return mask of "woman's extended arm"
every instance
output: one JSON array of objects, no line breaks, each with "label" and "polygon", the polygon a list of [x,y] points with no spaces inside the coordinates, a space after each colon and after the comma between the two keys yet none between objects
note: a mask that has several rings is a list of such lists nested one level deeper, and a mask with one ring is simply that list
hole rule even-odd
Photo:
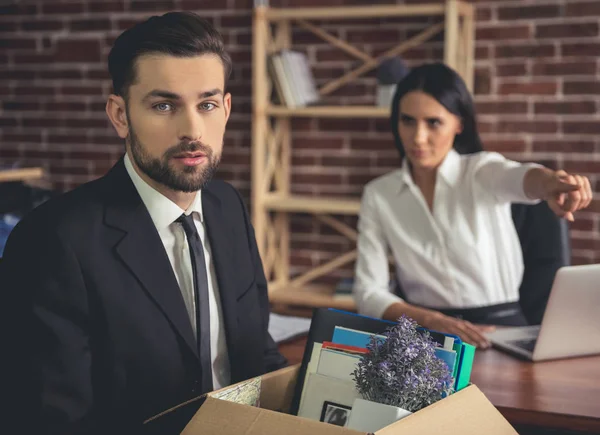
[{"label": "woman's extended arm", "polygon": [[562,170],[555,171],[537,164],[528,163],[524,164],[506,159],[502,155],[493,152],[481,153],[474,161],[475,180],[499,202],[518,203],[534,203],[538,200],[545,200],[556,214],[569,220],[573,220],[573,212],[588,206],[592,199],[592,192],[589,180],[586,176],[569,174]]},{"label": "woman's extended arm", "polygon": [[495,326],[483,325],[476,325],[464,320],[445,315],[441,312],[412,305],[404,301],[400,301],[389,306],[383,314],[383,318],[389,320],[395,320],[404,315],[413,319],[420,325],[432,330],[458,335],[462,340],[479,348],[489,348],[491,344],[485,333],[495,330]]},{"label": "woman's extended arm", "polygon": [[527,196],[532,199],[541,199],[546,201],[550,207],[558,216],[563,217],[570,221],[574,220],[573,213],[578,210],[585,208],[590,204],[593,196],[589,179],[585,176],[569,174],[562,170],[555,171],[542,167],[532,168],[525,174],[523,181],[523,188]]}]

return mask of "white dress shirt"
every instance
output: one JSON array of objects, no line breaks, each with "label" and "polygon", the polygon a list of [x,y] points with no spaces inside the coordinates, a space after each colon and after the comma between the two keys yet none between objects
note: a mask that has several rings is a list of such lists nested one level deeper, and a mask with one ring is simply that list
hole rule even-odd
[{"label": "white dress shirt", "polygon": [[124,160],[126,169],[149,213],[156,227],[176,276],[190,320],[194,332],[196,336],[195,303],[193,280],[193,272],[187,239],[181,224],[174,221],[183,214],[189,215],[193,214],[195,224],[203,245],[208,278],[208,286],[210,321],[210,332],[213,384],[215,390],[230,384],[230,370],[219,290],[212,258],[209,240],[206,234],[202,211],[201,192],[197,193],[194,200],[187,210],[183,210],[179,206],[147,184],[136,172],[128,156],[126,154]]},{"label": "white dress shirt", "polygon": [[402,299],[395,294],[389,284],[388,253],[392,255],[396,268],[396,276],[408,302],[433,308],[472,308],[517,301],[524,268],[521,247],[511,214],[511,202],[536,203],[525,195],[523,184],[524,175],[529,169],[540,165],[522,164],[508,160],[497,153],[485,152],[460,156],[453,148],[440,166],[437,173],[432,211],[431,212],[420,190],[413,181],[406,158],[401,168],[374,180],[366,185],[363,194],[359,219],[358,256],[356,263],[354,293],[359,312],[380,318],[388,307]]}]

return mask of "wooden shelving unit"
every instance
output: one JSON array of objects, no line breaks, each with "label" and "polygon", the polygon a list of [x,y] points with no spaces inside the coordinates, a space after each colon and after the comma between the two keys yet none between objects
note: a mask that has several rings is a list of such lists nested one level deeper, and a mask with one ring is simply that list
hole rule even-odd
[{"label": "wooden shelving unit", "polygon": [[[268,56],[273,52],[292,47],[291,32],[293,24],[299,26],[363,62],[360,66],[325,84],[318,90],[321,96],[327,95],[375,68],[387,57],[398,56],[428,40],[444,30],[444,62],[459,72],[471,91],[473,84],[474,31],[474,9],[471,4],[456,0],[448,0],[444,3],[415,5],[378,5],[354,7],[292,8],[274,8],[259,6],[254,9],[253,26],[253,115],[252,148],[252,216],[257,241],[269,283],[269,297],[274,306],[334,307],[349,310],[355,309],[351,296],[335,296],[332,289],[312,284],[314,280],[356,260],[356,249],[345,253],[298,276],[290,277],[290,234],[289,217],[291,213],[308,213],[354,242],[358,239],[356,230],[333,216],[359,214],[360,203],[358,199],[311,197],[290,194],[291,152],[291,117],[338,118],[389,118],[389,109],[372,106],[315,106],[293,109],[276,105],[270,101],[273,85],[267,67]],[[401,16],[422,16],[439,17],[439,22],[376,57],[363,52],[346,41],[328,33],[309,20],[339,20]]]},{"label": "wooden shelving unit", "polygon": [[322,213],[333,214],[354,215],[358,214],[360,207],[360,201],[352,199],[343,199],[332,197],[316,197],[293,195],[268,194],[264,201],[264,206],[270,210],[274,211],[289,212],[308,212],[316,214],[324,214]]},{"label": "wooden shelving unit", "polygon": [[44,174],[44,169],[36,167],[31,168],[22,168],[12,169],[0,170],[0,182],[5,182],[24,181],[37,179],[42,178]]},{"label": "wooden shelving unit", "polygon": [[355,305],[352,296],[348,295],[331,295],[328,293],[322,293],[310,287],[305,289],[292,291],[283,288],[270,291],[270,299],[271,303],[286,306],[292,306],[296,307],[307,306],[316,308],[321,307],[327,308],[332,307],[349,311],[355,311]]},{"label": "wooden shelving unit", "polygon": [[267,115],[278,117],[308,117],[331,118],[355,118],[359,117],[366,118],[387,118],[389,115],[389,110],[385,108],[372,106],[313,106],[294,109],[280,106],[269,106],[267,109]]}]

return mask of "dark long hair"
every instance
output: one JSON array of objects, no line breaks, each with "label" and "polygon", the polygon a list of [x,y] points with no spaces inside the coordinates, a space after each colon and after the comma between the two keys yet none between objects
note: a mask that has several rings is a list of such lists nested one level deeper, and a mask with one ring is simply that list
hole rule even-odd
[{"label": "dark long hair", "polygon": [[462,132],[455,136],[453,147],[461,154],[469,154],[483,151],[482,143],[477,128],[474,104],[470,93],[461,77],[453,70],[441,62],[422,65],[411,70],[398,84],[393,98],[391,110],[391,129],[395,140],[395,144],[402,159],[406,154],[400,137],[398,124],[401,99],[408,93],[414,91],[421,91],[433,97],[450,112],[459,117],[463,125]]}]

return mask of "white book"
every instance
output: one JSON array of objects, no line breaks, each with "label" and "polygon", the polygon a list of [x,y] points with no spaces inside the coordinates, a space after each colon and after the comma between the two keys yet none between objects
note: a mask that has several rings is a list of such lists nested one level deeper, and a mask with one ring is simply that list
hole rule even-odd
[{"label": "white book", "polygon": [[452,337],[445,337],[443,347],[443,349],[451,351],[453,350],[454,340],[454,338]]},{"label": "white book", "polygon": [[305,399],[299,409],[298,416],[311,419],[318,421],[325,421],[321,419],[326,415],[327,411],[333,408],[344,409],[345,417],[348,418],[355,398],[361,397],[356,390],[354,382],[334,378],[316,373],[312,373],[308,375],[308,380],[305,387]]},{"label": "white book", "polygon": [[285,75],[292,90],[292,93],[294,97],[294,101],[297,107],[302,107],[306,106],[306,98],[302,90],[301,79],[301,74],[296,65],[291,50],[282,50],[281,54],[285,71]]},{"label": "white book", "polygon": [[320,356],[320,352],[322,347],[322,343],[314,343],[309,362],[306,371],[304,379],[304,383],[299,404],[299,410],[303,405],[307,384],[309,377],[310,373],[316,373],[318,367]]},{"label": "white book", "polygon": [[273,55],[271,58],[272,68],[274,72],[274,79],[276,87],[281,94],[280,96],[282,100],[281,103],[285,106],[291,108],[295,108],[297,104],[296,100],[291,88],[291,84],[286,74],[286,73],[281,55]]},{"label": "white book", "polygon": [[354,382],[352,374],[356,368],[361,356],[338,351],[331,349],[321,349],[321,352],[317,369],[317,373],[323,375]]},{"label": "white book", "polygon": [[295,66],[295,70],[299,71],[299,85],[306,105],[314,103],[318,101],[320,97],[316,85],[306,54],[291,50],[290,55]]}]

